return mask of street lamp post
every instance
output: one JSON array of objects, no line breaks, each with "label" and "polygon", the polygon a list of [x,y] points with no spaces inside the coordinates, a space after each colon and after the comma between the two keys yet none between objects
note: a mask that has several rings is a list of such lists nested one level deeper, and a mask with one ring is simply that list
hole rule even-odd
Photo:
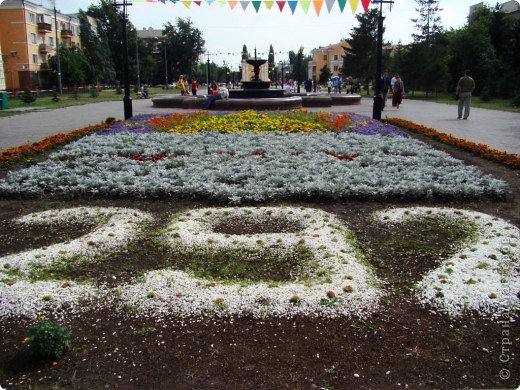
[{"label": "street lamp post", "polygon": [[377,43],[376,60],[375,90],[373,106],[373,119],[381,120],[381,113],[383,106],[382,85],[382,81],[381,77],[382,73],[382,51],[383,29],[383,24],[384,18],[382,14],[382,8],[383,4],[392,4],[395,2],[392,0],[373,0],[372,3],[380,6],[378,18]]},{"label": "street lamp post", "polygon": [[138,39],[136,34],[136,56],[137,74],[137,90],[139,91],[141,90],[140,71],[139,56],[138,43]]},{"label": "street lamp post", "polygon": [[126,7],[133,4],[127,0],[122,0],[122,2],[113,4],[114,8],[123,7],[122,28],[122,43],[123,65],[124,96],[123,100],[124,106],[124,118],[129,119],[132,115],[132,100],[130,94],[129,72],[128,55],[128,49],[127,26],[127,18]]},{"label": "street lamp post", "polygon": [[58,29],[58,23],[57,16],[56,1],[54,0],[54,7],[55,29],[55,37],[56,51],[57,73],[57,91],[58,95],[62,95],[62,84],[61,75],[60,54],[59,46]]},{"label": "street lamp post", "polygon": [[168,79],[168,72],[167,55],[167,45],[165,40],[164,43],[164,50],[165,68],[165,86],[167,89],[169,84]]}]

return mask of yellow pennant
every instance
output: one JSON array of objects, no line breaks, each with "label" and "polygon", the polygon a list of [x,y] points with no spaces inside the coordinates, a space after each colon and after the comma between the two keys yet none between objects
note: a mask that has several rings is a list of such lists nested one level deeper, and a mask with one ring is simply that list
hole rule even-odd
[{"label": "yellow pennant", "polygon": [[264,4],[267,10],[271,10],[271,8],[272,8],[274,4],[274,0],[264,0]]},{"label": "yellow pennant", "polygon": [[359,3],[359,0],[349,0],[349,1],[353,14],[355,14]]},{"label": "yellow pennant", "polygon": [[182,3],[183,4],[189,9],[191,5],[191,1],[181,1]]}]

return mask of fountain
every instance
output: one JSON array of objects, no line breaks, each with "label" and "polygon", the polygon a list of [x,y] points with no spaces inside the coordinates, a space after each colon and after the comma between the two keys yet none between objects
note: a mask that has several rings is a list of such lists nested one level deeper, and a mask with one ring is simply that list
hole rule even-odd
[{"label": "fountain", "polygon": [[[263,110],[287,110],[296,109],[304,107],[330,107],[333,105],[340,105],[359,104],[361,100],[361,95],[335,95],[324,94],[307,96],[307,94],[295,95],[284,95],[284,89],[270,89],[270,81],[261,80],[259,76],[260,72],[260,67],[268,61],[266,59],[257,59],[256,47],[254,59],[249,59],[245,61],[253,67],[254,78],[249,81],[242,81],[242,89],[229,89],[229,98],[215,101],[214,105],[214,109],[231,111],[248,109]],[[205,96],[201,95],[193,96],[181,96],[176,94],[174,95],[160,95],[152,99],[154,107],[171,108],[200,109],[203,105]]]},{"label": "fountain", "polygon": [[264,81],[259,78],[260,67],[268,61],[266,60],[257,58],[256,47],[254,57],[246,60],[248,64],[253,66],[253,70],[254,76],[252,80],[248,81],[242,81],[242,89],[235,90],[235,89],[230,90],[230,98],[244,99],[249,98],[268,98],[283,97],[283,89],[278,89],[270,90],[270,81]]}]

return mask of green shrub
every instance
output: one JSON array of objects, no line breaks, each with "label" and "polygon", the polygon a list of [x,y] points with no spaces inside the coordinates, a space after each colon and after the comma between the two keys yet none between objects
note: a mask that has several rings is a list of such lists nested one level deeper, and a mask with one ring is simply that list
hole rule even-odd
[{"label": "green shrub", "polygon": [[60,100],[59,96],[56,90],[54,88],[53,90],[52,97],[52,101],[55,102],[59,102]]},{"label": "green shrub", "polygon": [[123,91],[121,85],[119,81],[116,81],[116,94],[119,95],[123,94]]},{"label": "green shrub", "polygon": [[92,86],[89,91],[90,92],[90,96],[93,98],[95,98],[99,96],[99,91],[96,87]]},{"label": "green shrub", "polygon": [[29,104],[33,103],[36,99],[35,95],[31,92],[31,90],[27,88],[27,90],[26,88],[22,97],[22,101],[27,104]]},{"label": "green shrub", "polygon": [[481,90],[480,94],[480,98],[482,100],[480,101],[487,102],[491,100],[491,96],[488,88],[486,87],[485,87]]},{"label": "green shrub", "polygon": [[517,92],[511,101],[511,105],[515,107],[520,107],[520,92]]},{"label": "green shrub", "polygon": [[37,324],[30,328],[28,341],[30,349],[34,354],[44,358],[61,358],[66,352],[72,348],[71,331],[69,327],[62,327],[51,321],[42,320]]}]

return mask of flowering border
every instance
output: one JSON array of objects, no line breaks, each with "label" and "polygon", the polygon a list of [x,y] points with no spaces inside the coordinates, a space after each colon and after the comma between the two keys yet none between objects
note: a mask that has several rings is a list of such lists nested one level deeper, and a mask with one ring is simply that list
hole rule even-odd
[{"label": "flowering border", "polygon": [[41,141],[36,142],[32,144],[24,145],[17,147],[6,149],[0,152],[0,168],[4,168],[24,159],[29,159],[30,157],[43,152],[71,142],[81,138],[87,135],[107,128],[113,125],[116,121],[108,122],[90,126],[64,134],[63,133],[47,137]]},{"label": "flowering border", "polygon": [[520,155],[516,154],[512,154],[494,149],[484,144],[480,144],[446,134],[425,126],[416,124],[407,120],[396,118],[383,119],[383,122],[404,128],[413,132],[427,136],[446,144],[452,145],[462,150],[471,152],[485,159],[493,161],[513,169],[520,169]]}]

